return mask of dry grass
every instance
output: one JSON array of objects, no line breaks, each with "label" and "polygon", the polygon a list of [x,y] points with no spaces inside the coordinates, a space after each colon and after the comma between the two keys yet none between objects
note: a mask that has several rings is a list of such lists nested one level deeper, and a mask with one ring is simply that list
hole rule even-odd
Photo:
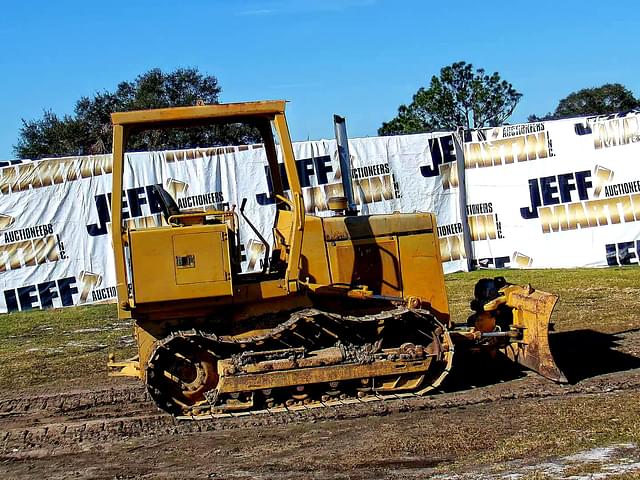
[{"label": "dry grass", "polygon": [[[444,423],[439,438],[449,439],[445,452],[440,452],[441,445],[429,446],[428,453],[432,456],[439,453],[452,455],[457,461],[453,464],[449,463],[439,468],[444,473],[452,471],[459,472],[482,471],[498,476],[516,472],[523,474],[525,479],[565,478],[571,475],[588,475],[601,471],[602,464],[594,461],[570,461],[563,456],[589,451],[593,448],[627,444],[640,445],[640,408],[637,391],[624,391],[615,393],[503,402],[491,405],[475,406],[465,409],[467,420],[462,422],[452,415],[446,416],[452,424]],[[563,468],[563,475],[559,476],[544,466],[547,462]],[[607,463],[616,465],[616,458],[604,459]],[[636,446],[631,454],[636,459],[639,451]],[[630,472],[621,478],[632,478]]]},{"label": "dry grass", "polygon": [[531,284],[534,288],[557,294],[561,297],[553,316],[558,331],[564,331],[588,328],[605,333],[613,333],[640,328],[640,317],[636,314],[640,303],[640,267],[625,267],[624,268],[547,270],[486,270],[448,275],[446,281],[452,317],[458,321],[464,320],[468,314],[468,303],[472,296],[474,282],[481,278],[499,276],[504,276],[509,282],[519,284]]},{"label": "dry grass", "polygon": [[129,323],[118,322],[115,305],[96,305],[81,307],[32,311],[8,314],[0,316],[0,390],[7,390],[39,385],[67,383],[77,383],[82,380],[106,376],[106,361],[108,352],[116,350],[121,355],[132,355],[132,329]]}]

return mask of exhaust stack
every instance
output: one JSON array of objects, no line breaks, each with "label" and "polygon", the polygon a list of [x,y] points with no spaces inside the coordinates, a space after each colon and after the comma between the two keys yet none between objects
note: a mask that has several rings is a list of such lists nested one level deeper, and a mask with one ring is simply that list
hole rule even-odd
[{"label": "exhaust stack", "polygon": [[346,127],[346,122],[345,118],[338,115],[334,115],[334,126],[341,172],[341,180],[343,185],[344,195],[346,202],[346,215],[356,215],[357,211],[356,207],[351,174],[351,166]]}]

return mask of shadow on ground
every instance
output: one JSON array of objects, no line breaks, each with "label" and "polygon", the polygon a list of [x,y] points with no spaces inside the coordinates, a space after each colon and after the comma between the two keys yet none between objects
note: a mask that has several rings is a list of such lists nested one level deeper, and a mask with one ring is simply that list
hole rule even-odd
[{"label": "shadow on ground", "polygon": [[621,352],[619,348],[626,336],[631,336],[640,332],[640,329],[621,332],[614,334],[608,334],[588,329],[552,333],[549,338],[551,350],[557,365],[565,374],[570,383],[576,383],[582,380],[601,375],[640,368],[640,357]]},{"label": "shadow on ground", "polygon": [[513,362],[505,356],[499,353],[493,359],[489,354],[483,353],[471,353],[460,349],[455,352],[453,369],[449,374],[443,387],[444,391],[455,391],[486,386],[509,381],[526,376],[526,370],[518,364]]},{"label": "shadow on ground", "polygon": [[[569,382],[574,384],[586,379],[611,373],[640,368],[640,357],[620,351],[621,343],[628,337],[637,337],[636,342],[640,344],[640,329],[610,334],[587,329],[563,332],[551,333],[549,339],[551,351],[557,365],[565,374]],[[526,376],[526,369],[508,359],[505,355],[499,354],[493,359],[487,354],[479,353],[473,354],[460,349],[455,353],[454,366],[443,386],[444,391],[454,391],[486,386],[514,380]]]}]

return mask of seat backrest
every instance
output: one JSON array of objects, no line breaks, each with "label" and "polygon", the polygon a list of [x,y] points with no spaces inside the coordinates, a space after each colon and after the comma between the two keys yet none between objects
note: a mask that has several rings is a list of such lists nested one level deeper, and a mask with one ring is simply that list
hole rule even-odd
[{"label": "seat backrest", "polygon": [[161,184],[152,185],[154,189],[160,202],[160,207],[162,211],[164,217],[167,222],[171,216],[175,215],[179,215],[181,212],[178,206],[172,196],[165,190]]}]

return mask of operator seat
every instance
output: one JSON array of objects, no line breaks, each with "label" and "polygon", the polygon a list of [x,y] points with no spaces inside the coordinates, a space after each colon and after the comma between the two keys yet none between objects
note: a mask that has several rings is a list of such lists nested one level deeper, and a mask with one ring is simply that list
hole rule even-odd
[{"label": "operator seat", "polygon": [[152,186],[152,187],[156,194],[157,198],[159,201],[159,205],[165,220],[168,224],[170,216],[179,215],[181,212],[178,206],[173,198],[164,188],[161,184],[156,184]]}]

